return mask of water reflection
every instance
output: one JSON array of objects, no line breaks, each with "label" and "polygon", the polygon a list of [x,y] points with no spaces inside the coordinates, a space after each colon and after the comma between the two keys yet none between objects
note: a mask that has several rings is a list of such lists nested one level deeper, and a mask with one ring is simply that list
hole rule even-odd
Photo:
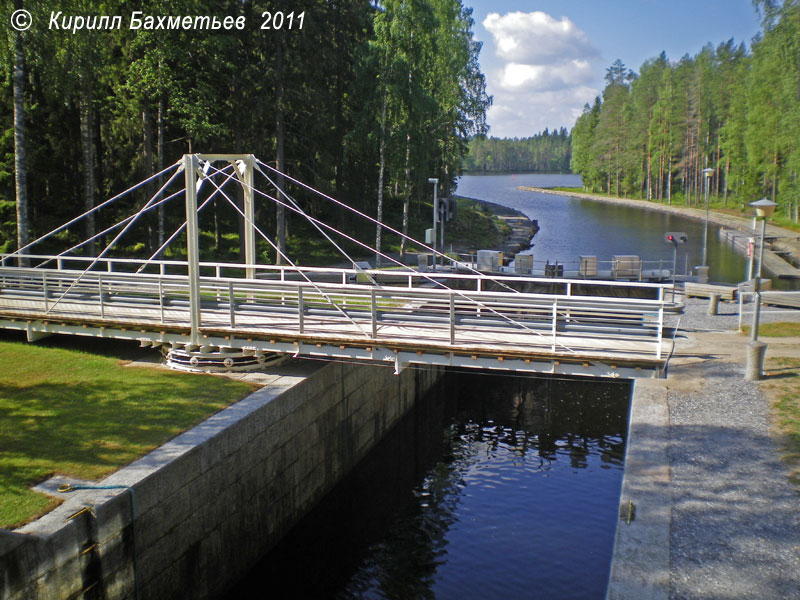
[{"label": "water reflection", "polygon": [[282,597],[387,598],[488,598],[500,597],[585,598],[602,597],[606,583],[615,523],[626,433],[629,384],[592,381],[563,381],[470,373],[451,374],[436,392],[428,396],[370,457],[281,544],[231,597],[266,597],[252,590],[268,589]]},{"label": "water reflection", "polygon": [[589,598],[602,596],[606,584],[622,470],[630,389],[627,383],[552,380],[468,373],[451,373],[437,390],[425,397],[376,450],[231,593],[229,598],[415,598],[496,597]]},{"label": "water reflection", "polygon": [[[464,176],[459,179],[457,193],[469,197],[487,200],[517,209],[539,222],[541,229],[535,238],[534,261],[546,262],[576,263],[580,255],[596,255],[599,261],[610,261],[613,255],[637,255],[648,261],[664,261],[664,268],[671,268],[673,257],[672,245],[664,242],[664,233],[668,231],[682,231],[688,233],[689,243],[679,249],[677,272],[683,274],[687,265],[690,270],[702,261],[703,222],[671,214],[621,205],[607,204],[580,199],[518,190],[517,186],[551,187],[556,186],[580,186],[580,178],[574,175],[524,174],[513,176]],[[745,259],[730,246],[718,239],[720,227],[710,224],[708,236],[708,263],[711,267],[711,276],[715,281],[735,283],[747,277]]]}]

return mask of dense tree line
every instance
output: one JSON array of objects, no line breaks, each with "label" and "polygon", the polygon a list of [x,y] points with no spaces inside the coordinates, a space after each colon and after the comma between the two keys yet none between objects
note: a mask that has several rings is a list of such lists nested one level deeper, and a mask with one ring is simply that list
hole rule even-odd
[{"label": "dense tree line", "polygon": [[470,141],[469,152],[465,157],[463,163],[465,170],[473,172],[508,172],[513,171],[566,172],[570,171],[570,138],[566,128],[551,132],[547,129],[528,138],[514,139],[477,136]]},{"label": "dense tree line", "polygon": [[[438,177],[446,194],[458,173],[469,137],[486,132],[485,112],[490,102],[478,64],[479,45],[472,40],[472,12],[456,0],[310,0],[302,5],[284,0],[146,0],[135,5],[145,15],[207,15],[247,19],[243,30],[176,29],[155,31],[127,27],[133,7],[94,0],[13,0],[0,7],[0,20],[8,24],[12,10],[25,8],[33,14],[34,26],[20,33],[7,26],[0,52],[0,251],[10,251],[176,161],[186,152],[252,153],[303,181],[374,216],[381,214],[384,202],[401,203],[406,220],[411,203],[431,194],[428,177]],[[51,9],[67,15],[122,15],[123,28],[76,31],[48,30]],[[183,219],[180,203],[172,203],[146,222],[142,251],[154,249]],[[281,209],[262,204],[258,222],[283,245],[287,234]],[[296,14],[293,26],[260,30],[265,11]],[[117,217],[141,205],[160,185],[155,181],[121,203]],[[69,238],[82,239],[114,219],[97,213],[103,223],[87,220],[82,231],[68,231]],[[327,206],[307,195],[309,211],[324,217]],[[217,242],[221,236],[216,206],[212,222]],[[304,13],[301,29],[297,14]],[[204,229],[212,228],[207,215]]]},{"label": "dense tree line", "polygon": [[754,3],[764,10],[763,32],[753,42],[751,52],[731,40],[715,47],[708,45],[693,57],[688,55],[671,63],[664,54],[645,62],[636,75],[617,60],[607,71],[605,89],[592,105],[587,104],[572,131],[572,170],[581,175],[585,189],[670,203],[676,201],[694,205],[702,203],[707,183],[711,198],[726,206],[735,198],[741,204],[766,196],[780,204],[778,211],[796,220],[800,164],[800,92],[798,74],[800,23],[800,4],[795,0],[780,3],[764,0]]}]

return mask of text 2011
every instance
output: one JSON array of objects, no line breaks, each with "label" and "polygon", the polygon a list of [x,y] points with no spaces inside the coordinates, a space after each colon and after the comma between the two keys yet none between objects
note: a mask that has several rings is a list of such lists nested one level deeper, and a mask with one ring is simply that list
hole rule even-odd
[{"label": "text 2011", "polygon": [[272,12],[266,11],[260,15],[264,20],[261,26],[261,30],[302,29],[304,21],[304,11],[298,14],[293,11],[286,14],[281,11]]}]

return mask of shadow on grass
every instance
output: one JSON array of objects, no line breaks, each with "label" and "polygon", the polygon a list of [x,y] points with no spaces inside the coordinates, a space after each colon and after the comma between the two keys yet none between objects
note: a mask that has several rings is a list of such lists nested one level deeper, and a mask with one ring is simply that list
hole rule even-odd
[{"label": "shadow on grass", "polygon": [[139,358],[145,353],[132,345],[92,339],[52,338],[45,344],[31,345],[13,340],[4,334],[0,339],[0,499],[0,527],[19,523],[38,511],[42,501],[28,488],[56,473],[87,479],[98,479],[127,464],[246,395],[253,387],[247,384],[205,375],[192,375],[145,368],[124,368],[118,361]]}]

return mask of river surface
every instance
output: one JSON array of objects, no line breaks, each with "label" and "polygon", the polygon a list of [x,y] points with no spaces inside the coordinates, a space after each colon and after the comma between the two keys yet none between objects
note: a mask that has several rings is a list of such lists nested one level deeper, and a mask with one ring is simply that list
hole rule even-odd
[{"label": "river surface", "polygon": [[[516,186],[553,187],[579,187],[581,183],[579,175],[563,174],[516,174],[509,175],[461,176],[456,193],[461,196],[489,201],[519,210],[532,219],[536,219],[541,229],[535,236],[533,250],[535,268],[542,269],[545,262],[557,262],[576,268],[580,255],[596,256],[599,265],[617,255],[636,255],[649,262],[645,268],[658,268],[658,261],[662,260],[666,268],[670,268],[673,260],[673,246],[664,241],[664,234],[669,231],[687,232],[689,242],[678,247],[677,272],[682,275],[687,264],[689,268],[702,264],[704,222],[655,211],[541,193],[518,190]],[[712,281],[735,283],[746,279],[746,260],[718,237],[719,226],[709,224],[708,237],[708,262]],[[607,262],[604,269],[611,270]]]},{"label": "river surface", "polygon": [[[529,598],[588,599],[605,596],[617,519],[631,384],[597,380],[566,380],[452,371],[438,388],[422,399],[385,440],[230,593],[229,598],[315,598],[460,599]],[[457,194],[514,207],[540,223],[532,250],[535,262],[575,263],[580,255],[592,255],[605,262],[615,255],[637,255],[646,260],[672,263],[672,246],[664,241],[665,231],[686,231],[690,242],[680,248],[678,266],[701,263],[703,223],[658,212],[519,190],[517,186],[580,186],[576,175],[462,176]],[[717,227],[710,225],[708,251],[712,277],[719,281],[740,282],[745,272],[745,260],[717,239]]]},{"label": "river surface", "polygon": [[607,583],[617,517],[631,383],[594,380],[566,380],[486,374],[472,371],[449,373],[443,383],[425,397],[370,455],[231,592],[228,598],[387,598],[403,600],[425,598],[459,599],[530,598],[586,599],[603,597]]}]

